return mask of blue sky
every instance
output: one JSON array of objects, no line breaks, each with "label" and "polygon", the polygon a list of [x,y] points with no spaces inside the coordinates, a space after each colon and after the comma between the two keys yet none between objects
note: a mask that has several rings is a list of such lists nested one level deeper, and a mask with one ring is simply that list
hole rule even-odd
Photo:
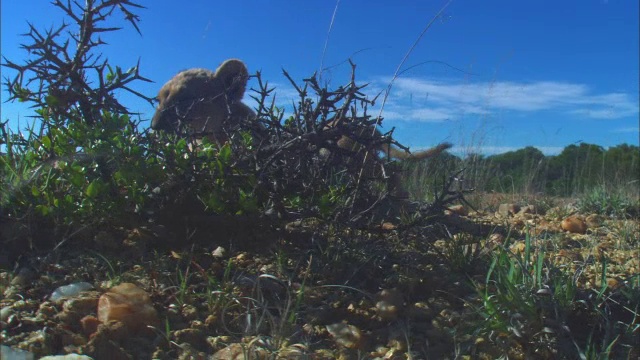
[{"label": "blue sky", "polygon": [[[624,143],[639,145],[639,4],[638,0],[488,1],[453,0],[411,53],[403,67],[406,71],[396,80],[382,114],[385,118],[384,129],[395,127],[395,137],[404,144],[418,150],[446,140],[455,144],[455,153],[478,152],[490,154],[534,146],[549,154],[556,154],[565,146],[582,141],[607,147]],[[369,84],[371,97],[387,87],[402,59],[446,1],[339,0],[330,34],[329,29],[336,5],[336,1],[322,0],[286,1],[278,0],[220,2],[211,0],[171,1],[143,1],[147,9],[139,10],[141,37],[116,14],[115,23],[125,29],[102,37],[110,44],[102,49],[112,64],[128,69],[140,58],[142,74],[156,83],[139,83],[136,89],[151,96],[176,72],[191,67],[215,68],[226,58],[240,58],[246,62],[251,72],[262,71],[262,77],[277,88],[279,105],[288,105],[294,99],[292,88],[281,74],[284,67],[299,82],[324,66],[321,80],[336,87],[349,81],[350,68],[346,60],[350,58],[357,64],[356,80]],[[15,61],[25,58],[26,53],[18,47],[29,21],[42,29],[62,22],[62,12],[44,0],[23,0],[1,2],[1,55]],[[4,102],[7,96],[3,86],[1,118],[25,128],[30,111],[21,104]],[[154,109],[144,102],[123,94],[120,100],[132,110],[141,112],[143,121],[151,118]],[[6,69],[2,69],[2,76],[14,76]],[[369,112],[378,115],[379,107]]]}]

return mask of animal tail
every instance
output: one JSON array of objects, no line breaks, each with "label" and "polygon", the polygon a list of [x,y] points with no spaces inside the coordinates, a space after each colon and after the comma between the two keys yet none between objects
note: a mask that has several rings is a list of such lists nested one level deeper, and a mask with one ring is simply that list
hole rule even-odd
[{"label": "animal tail", "polygon": [[404,160],[405,159],[412,159],[419,160],[433,157],[439,155],[446,150],[451,148],[453,145],[447,142],[445,142],[429,149],[418,152],[413,153],[409,153],[405,151],[399,149],[393,146],[389,146],[389,148],[383,150],[388,150],[388,152],[392,158]]}]

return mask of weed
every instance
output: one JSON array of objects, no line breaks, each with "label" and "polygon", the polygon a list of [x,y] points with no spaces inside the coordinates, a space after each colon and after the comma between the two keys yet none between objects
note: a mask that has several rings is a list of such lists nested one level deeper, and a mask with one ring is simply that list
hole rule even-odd
[{"label": "weed", "polygon": [[578,209],[583,213],[594,213],[615,218],[624,218],[633,214],[638,213],[639,199],[634,202],[620,191],[613,190],[609,190],[604,186],[597,186],[592,189],[581,196],[578,201],[577,204]]},{"label": "weed", "polygon": [[482,241],[469,234],[460,233],[453,236],[452,238],[445,242],[444,249],[440,254],[445,261],[447,265],[452,271],[464,274],[469,274],[473,273],[481,262],[486,252],[482,245]]}]

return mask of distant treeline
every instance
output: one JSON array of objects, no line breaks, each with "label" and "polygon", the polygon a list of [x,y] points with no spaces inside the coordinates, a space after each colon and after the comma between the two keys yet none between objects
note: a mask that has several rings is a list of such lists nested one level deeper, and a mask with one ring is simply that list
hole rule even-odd
[{"label": "distant treeline", "polygon": [[640,187],[640,150],[638,146],[624,144],[606,149],[597,145],[583,143],[579,145],[569,145],[558,155],[546,156],[534,146],[497,155],[485,156],[477,154],[470,154],[462,158],[450,154],[429,163],[407,163],[409,181],[414,187],[425,180],[441,177],[450,172],[464,168],[464,173],[466,184],[480,191],[531,193],[542,193],[558,196],[571,196],[583,193],[597,187],[603,187],[609,190],[623,191],[637,194]]}]

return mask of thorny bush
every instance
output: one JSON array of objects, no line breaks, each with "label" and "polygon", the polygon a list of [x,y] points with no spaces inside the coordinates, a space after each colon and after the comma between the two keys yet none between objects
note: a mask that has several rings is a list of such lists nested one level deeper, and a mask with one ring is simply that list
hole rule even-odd
[{"label": "thorny bush", "polygon": [[[123,90],[152,101],[129,86],[134,81],[149,81],[140,75],[138,65],[125,72],[103,60],[99,48],[106,44],[98,37],[101,33],[120,30],[103,24],[118,10],[137,31],[139,18],[131,10],[143,7],[129,0],[108,0],[65,3],[59,0],[52,4],[61,9],[77,28],[65,24],[43,33],[30,24],[26,36],[32,41],[22,47],[34,56],[21,65],[4,58],[4,65],[18,73],[13,79],[4,78],[10,99],[30,103],[36,110],[38,121],[24,133],[13,133],[6,122],[0,128],[1,141],[6,152],[0,156],[0,185],[4,190],[0,198],[0,220],[7,229],[0,240],[3,245],[45,247],[88,236],[98,229],[166,222],[180,223],[190,216],[210,217],[248,215],[274,222],[313,216],[351,226],[372,223],[395,207],[397,201],[389,195],[387,181],[398,166],[378,151],[382,144],[397,144],[388,133],[373,131],[363,134],[362,129],[375,129],[383,119],[369,116],[366,108],[374,103],[361,92],[364,87],[355,83],[355,64],[349,82],[335,90],[320,86],[315,75],[298,85],[284,72],[300,95],[291,115],[285,119],[283,110],[276,107],[274,91],[257,73],[258,88],[252,95],[258,103],[257,118],[240,124],[226,144],[197,142],[194,138],[139,130],[140,122],[132,120],[130,111],[116,100],[116,93]],[[445,204],[460,198],[462,193],[449,191],[452,182],[448,181],[434,203],[424,208],[430,213],[440,211]],[[346,150],[336,144],[344,135],[358,143],[357,152]]]}]

